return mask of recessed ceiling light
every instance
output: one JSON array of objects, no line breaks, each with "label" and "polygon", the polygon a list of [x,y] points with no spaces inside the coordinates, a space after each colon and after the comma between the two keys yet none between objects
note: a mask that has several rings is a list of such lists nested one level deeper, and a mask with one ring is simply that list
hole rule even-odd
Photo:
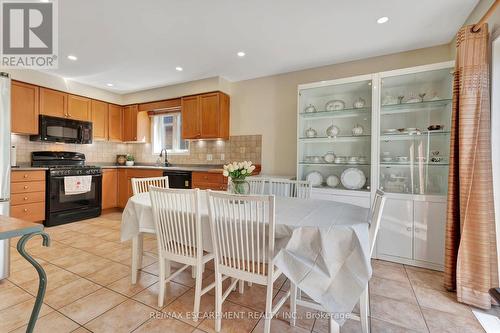
[{"label": "recessed ceiling light", "polygon": [[109,83],[105,84],[109,87],[113,87],[115,85],[111,83]]},{"label": "recessed ceiling light", "polygon": [[183,71],[183,68],[179,66],[178,65],[175,69],[178,71]]},{"label": "recessed ceiling light", "polygon": [[68,55],[67,57],[69,60],[76,61],[78,58],[76,56],[72,55]]},{"label": "recessed ceiling light", "polygon": [[40,2],[47,3],[50,1],[48,0],[40,0]]},{"label": "recessed ceiling light", "polygon": [[244,57],[246,54],[245,52],[241,51],[240,51],[236,54],[240,57]]},{"label": "recessed ceiling light", "polygon": [[385,16],[383,17],[379,17],[381,18],[377,19],[377,23],[379,24],[383,24],[387,22],[388,22],[389,18]]}]

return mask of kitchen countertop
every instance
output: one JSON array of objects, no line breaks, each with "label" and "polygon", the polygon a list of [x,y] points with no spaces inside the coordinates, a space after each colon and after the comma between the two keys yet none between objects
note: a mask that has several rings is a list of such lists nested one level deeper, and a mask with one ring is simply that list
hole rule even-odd
[{"label": "kitchen countertop", "polygon": [[135,169],[150,169],[157,170],[192,171],[222,173],[223,169],[222,165],[175,165],[167,167],[148,164],[139,164],[132,166],[121,166],[113,164],[105,163],[90,163],[93,165],[99,166],[104,169],[120,169],[124,168]]}]

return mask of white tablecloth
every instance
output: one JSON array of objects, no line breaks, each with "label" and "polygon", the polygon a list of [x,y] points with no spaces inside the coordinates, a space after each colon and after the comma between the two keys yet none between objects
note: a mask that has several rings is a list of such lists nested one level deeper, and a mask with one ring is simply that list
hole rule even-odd
[{"label": "white tablecloth", "polygon": [[[351,313],[371,276],[368,234],[368,209],[348,204],[321,200],[310,200],[276,197],[276,243],[277,253],[274,264],[304,292],[330,312],[335,313]],[[121,229],[121,241],[128,240],[142,232],[151,233],[155,232],[148,192],[131,197],[123,213]],[[201,209],[204,248],[208,251],[212,250],[207,204],[204,191],[202,192]]]}]

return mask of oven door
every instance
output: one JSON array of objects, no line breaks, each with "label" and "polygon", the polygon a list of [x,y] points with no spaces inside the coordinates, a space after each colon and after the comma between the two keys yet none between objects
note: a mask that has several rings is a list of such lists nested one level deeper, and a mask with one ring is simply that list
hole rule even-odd
[{"label": "oven door", "polygon": [[90,192],[79,194],[67,195],[64,190],[64,176],[50,176],[49,185],[48,209],[50,214],[52,214],[64,211],[76,212],[88,209],[101,208],[102,179],[102,175],[92,175],[92,183]]}]

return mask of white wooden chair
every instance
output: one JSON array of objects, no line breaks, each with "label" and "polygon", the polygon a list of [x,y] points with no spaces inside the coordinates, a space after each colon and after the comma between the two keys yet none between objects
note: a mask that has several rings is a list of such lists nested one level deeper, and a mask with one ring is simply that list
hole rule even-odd
[{"label": "white wooden chair", "polygon": [[[152,178],[132,178],[131,180],[133,195],[149,192],[149,187],[154,186],[164,188],[168,188],[169,186],[168,177],[154,177]],[[139,234],[138,236],[132,238],[132,244],[132,268],[131,266],[132,274],[132,284],[135,284],[137,280],[137,274],[139,269],[142,265],[142,256],[144,255],[156,258],[154,255],[147,252],[139,253],[138,248],[143,249],[143,235]]]},{"label": "white wooden chair", "polygon": [[[198,320],[201,296],[214,287],[216,283],[213,283],[202,290],[202,266],[215,257],[212,253],[204,253],[202,241],[202,231],[199,204],[199,190],[175,189],[167,189],[155,187],[150,187],[150,195],[158,245],[159,283],[158,306],[162,308],[164,300],[165,284],[190,266],[195,267],[196,275],[194,309],[194,320]],[[170,268],[170,261],[180,262],[185,265],[171,275]]]},{"label": "white wooden chair", "polygon": [[[376,239],[380,225],[383,209],[386,199],[385,193],[378,189],[376,192],[374,201],[371,209],[369,218],[370,222],[369,231],[369,253],[371,258],[375,245]],[[321,311],[325,311],[325,309],[320,305],[316,303],[302,299],[296,285],[291,282],[290,308],[291,314],[290,325],[295,327],[296,310],[296,306],[299,305]],[[358,316],[351,314],[349,318],[361,321],[362,331],[364,333],[370,333],[369,317],[369,289],[367,284],[365,289],[360,297],[359,303],[360,305],[360,316]],[[340,327],[334,319],[333,313],[330,316],[330,333],[340,333]]]},{"label": "white wooden chair", "polygon": [[163,188],[169,188],[169,186],[168,177],[163,177],[141,178],[133,178],[131,179],[133,195],[135,195],[141,193],[149,192],[149,187],[152,186]]},{"label": "white wooden chair", "polygon": [[[245,281],[267,286],[266,299],[264,332],[269,333],[271,320],[289,296],[289,291],[272,309],[273,289],[273,283],[282,273],[273,264],[275,236],[275,200],[273,196],[260,196],[252,195],[246,196],[207,191],[212,238],[215,255],[215,291],[216,295],[215,322],[215,332],[220,332],[221,328],[222,304],[238,282]],[[232,283],[226,291],[222,292],[222,284],[223,276],[232,278]]]},{"label": "white wooden chair", "polygon": [[284,197],[292,197],[305,199],[309,199],[311,195],[312,188],[311,183],[307,181],[303,181],[282,179],[269,179],[269,194]]}]

